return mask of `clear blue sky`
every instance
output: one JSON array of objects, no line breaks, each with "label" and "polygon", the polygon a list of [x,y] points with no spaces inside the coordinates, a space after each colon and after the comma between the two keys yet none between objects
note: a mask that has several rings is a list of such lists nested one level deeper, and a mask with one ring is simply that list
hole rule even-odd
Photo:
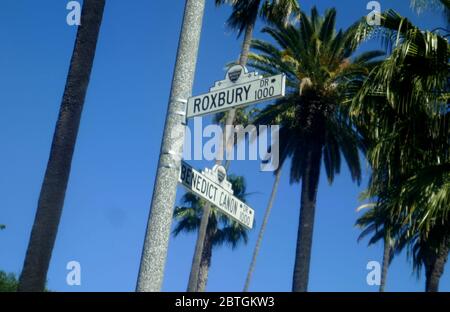
[{"label": "clear blue sky", "polygon": [[[108,0],[74,158],[63,214],[48,276],[48,288],[57,291],[134,291],[152,191],[183,9],[184,1]],[[0,270],[20,273],[35,212],[77,29],[66,24],[66,1],[3,0],[0,6],[0,181],[0,223],[7,224],[7,230],[0,232]],[[366,264],[373,259],[381,262],[381,246],[367,247],[365,242],[357,243],[358,230],[353,226],[357,217],[358,195],[366,186],[368,174],[366,169],[361,187],[352,184],[345,165],[341,174],[330,187],[322,174],[319,190],[310,278],[310,291],[376,291],[378,287],[366,285]],[[286,169],[264,240],[251,288],[255,291],[290,291],[300,202],[299,185],[289,185]],[[208,286],[209,291],[238,291],[242,289],[257,234],[273,181],[272,174],[259,172],[257,161],[233,163],[232,172],[246,175],[249,192],[257,192],[248,199],[257,216],[256,228],[250,234],[249,244],[234,251],[224,248],[214,250]],[[223,24],[231,10],[227,8],[215,9],[212,0],[208,0],[193,94],[204,92],[217,80],[224,79],[224,65],[238,57],[240,42]],[[175,239],[171,238],[163,288],[167,291],[185,291],[194,247],[195,235],[183,235]],[[417,280],[404,254],[394,260],[389,272],[387,291],[423,291],[424,279]],[[367,1],[355,0],[333,1],[327,0],[313,1],[299,1],[306,11],[315,3],[322,10],[334,6],[338,9],[338,27],[346,27],[365,14]],[[408,0],[391,1],[383,0],[382,9],[394,8],[422,27],[432,28],[443,23],[439,13],[418,16],[410,10]],[[66,263],[72,260],[80,261],[82,270],[82,285],[77,287],[66,286]],[[441,280],[441,290],[450,291],[450,267]],[[191,162],[196,166],[212,166],[207,163]],[[378,43],[372,43],[365,48],[376,48]],[[256,38],[264,37],[257,31]]]}]

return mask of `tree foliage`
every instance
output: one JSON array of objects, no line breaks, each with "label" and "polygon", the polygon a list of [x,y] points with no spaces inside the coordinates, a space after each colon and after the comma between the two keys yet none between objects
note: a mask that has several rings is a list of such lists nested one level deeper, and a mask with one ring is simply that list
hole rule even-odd
[{"label": "tree foliage", "polygon": [[364,233],[371,230],[373,234],[371,241],[379,240],[387,228],[396,240],[397,253],[407,246],[414,263],[414,267],[417,271],[443,250],[448,248],[449,227],[450,179],[450,143],[448,70],[449,46],[445,38],[434,32],[421,30],[408,20],[391,9],[381,15],[382,26],[370,29],[365,25],[360,26],[359,31],[364,34],[371,33],[381,39],[392,53],[371,71],[367,80],[353,86],[353,90],[358,90],[350,109],[353,117],[368,146],[367,157],[372,168],[372,175],[367,194],[376,201],[376,206],[357,221],[364,227]]},{"label": "tree foliage", "polygon": [[233,30],[237,30],[239,35],[241,35],[249,25],[254,25],[259,15],[265,22],[279,22],[285,24],[287,24],[291,18],[297,18],[300,12],[300,8],[297,0],[215,0],[216,5],[230,4],[232,7],[232,13],[227,21],[227,25]]},{"label": "tree foliage", "polygon": [[5,273],[4,271],[0,271],[0,292],[13,292],[17,291],[18,283],[18,281],[15,275],[11,273],[9,274]]}]

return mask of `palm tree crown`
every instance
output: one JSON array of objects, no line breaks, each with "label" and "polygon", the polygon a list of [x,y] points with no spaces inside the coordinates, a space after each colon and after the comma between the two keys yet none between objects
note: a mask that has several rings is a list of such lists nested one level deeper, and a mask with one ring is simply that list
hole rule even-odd
[{"label": "palm tree crown", "polygon": [[265,20],[270,22],[273,21],[278,21],[283,23],[287,23],[292,15],[297,16],[300,11],[299,5],[297,0],[215,0],[216,5],[228,4],[232,5],[232,13],[227,22],[228,26],[233,29],[238,31],[239,36],[249,26],[254,25],[258,17],[259,16]]},{"label": "palm tree crown", "polygon": [[332,182],[335,174],[339,172],[342,154],[349,165],[353,180],[359,181],[361,175],[358,152],[359,142],[358,137],[345,115],[345,110],[342,104],[344,88],[348,81],[368,74],[370,69],[377,62],[370,62],[375,58],[384,54],[384,52],[376,51],[367,52],[351,60],[357,46],[354,42],[357,24],[344,31],[335,32],[336,11],[334,9],[327,11],[324,17],[319,16],[317,9],[313,7],[310,18],[302,12],[300,26],[289,25],[286,27],[279,25],[264,28],[263,32],[268,34],[276,41],[277,45],[259,40],[254,40],[252,46],[259,53],[250,55],[250,65],[266,74],[285,73],[287,77],[288,95],[262,111],[256,119],[256,123],[265,124],[276,122],[282,124],[280,147],[283,161],[289,157],[293,158],[291,182],[299,182],[304,171],[304,151],[308,149],[310,144],[320,144],[328,179]]}]

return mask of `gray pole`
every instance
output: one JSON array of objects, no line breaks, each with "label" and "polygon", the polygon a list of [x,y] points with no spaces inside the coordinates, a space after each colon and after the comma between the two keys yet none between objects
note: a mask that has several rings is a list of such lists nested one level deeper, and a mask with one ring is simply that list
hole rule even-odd
[{"label": "gray pole", "polygon": [[176,194],[185,130],[184,126],[187,99],[191,96],[203,18],[205,4],[205,0],[186,0],[183,22],[179,43],[170,96],[160,154],[151,207],[142,255],[136,291],[161,291],[166,260]]}]

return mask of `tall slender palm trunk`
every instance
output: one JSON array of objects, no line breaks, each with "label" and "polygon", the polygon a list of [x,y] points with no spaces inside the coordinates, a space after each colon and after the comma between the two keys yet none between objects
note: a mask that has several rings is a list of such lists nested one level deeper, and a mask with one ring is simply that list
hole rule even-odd
[{"label": "tall slender palm trunk", "polygon": [[255,25],[255,21],[254,23],[248,25],[248,26],[245,31],[244,39],[242,45],[241,52],[239,60],[239,64],[243,66],[247,66],[249,51],[250,53],[251,42],[253,38],[253,34]]},{"label": "tall slender palm trunk", "polygon": [[384,240],[383,262],[382,267],[381,278],[379,290],[380,292],[384,292],[385,290],[387,276],[390,260],[391,262],[390,256],[391,258],[391,250],[392,250],[390,242],[390,238],[388,235]]},{"label": "tall slender palm trunk", "polygon": [[[207,234],[208,223],[211,210],[211,203],[206,204],[203,212],[199,230],[199,234],[197,240],[190,273],[187,290],[189,292],[193,292],[199,290],[199,283],[201,260]],[[245,66],[247,62],[252,38],[253,35],[254,23],[247,27],[242,47],[239,63],[240,65]],[[223,154],[224,148],[227,154],[228,154],[232,147],[232,139],[234,134],[230,132],[227,137],[227,131],[225,131],[223,142],[219,147],[217,156],[216,157],[216,164],[222,164],[223,158]],[[234,124],[235,116],[236,116],[235,109],[231,109],[228,113],[225,124],[225,129]],[[226,161],[225,167],[228,169],[230,162]]]},{"label": "tall slender palm trunk", "polygon": [[213,239],[214,233],[213,229],[208,229],[206,237],[205,236],[204,246],[200,263],[198,282],[197,292],[202,292],[206,291],[207,280],[208,280],[209,269],[211,265],[212,254],[213,244]]},{"label": "tall slender palm trunk", "polygon": [[[242,44],[241,53],[239,59],[239,65],[243,66],[247,66],[249,51],[250,53],[251,42],[253,38],[253,34],[255,25],[255,23],[248,25],[245,31],[244,39]],[[225,147],[226,155],[228,155],[232,149],[234,141],[232,140],[234,133],[225,131],[225,139],[224,143]],[[232,109],[228,112],[225,124],[225,130],[227,126],[233,126],[236,116],[236,109]],[[227,159],[225,166],[227,170],[230,165],[230,160]]]},{"label": "tall slender palm trunk", "polygon": [[430,256],[427,260],[425,264],[426,278],[426,286],[425,288],[426,292],[439,292],[439,286],[440,280],[444,272],[445,266],[448,259],[448,255],[450,251],[450,236],[446,239],[445,239],[438,253]]},{"label": "tall slender palm trunk", "polygon": [[292,291],[297,292],[306,292],[308,288],[308,284],[310,265],[312,245],[314,221],[317,195],[320,176],[321,162],[322,153],[320,143],[311,143],[311,148],[307,151],[306,166],[302,178],[300,218],[297,239],[295,260]]},{"label": "tall slender palm trunk", "polygon": [[44,291],[47,274],[62,212],[66,190],[69,178],[72,160],[83,107],[94,59],[97,42],[105,4],[105,0],[85,0],[82,8],[81,25],[78,29],[76,40],[64,93],[54,135],[44,180],[42,185],[35,218],[18,287],[18,291]]},{"label": "tall slender palm trunk", "polygon": [[251,263],[248,272],[243,291],[247,292],[249,288],[252,276],[256,266],[256,262],[262,242],[267,225],[270,214],[273,206],[279,183],[282,171],[282,167],[280,166],[277,171],[275,177],[270,197],[266,209],[261,227],[254,250]]}]

